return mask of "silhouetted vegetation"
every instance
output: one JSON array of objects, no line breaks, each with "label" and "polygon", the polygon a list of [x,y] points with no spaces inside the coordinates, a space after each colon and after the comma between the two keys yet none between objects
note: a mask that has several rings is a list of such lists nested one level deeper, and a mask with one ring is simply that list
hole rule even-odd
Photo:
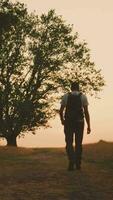
[{"label": "silhouetted vegetation", "polygon": [[16,145],[16,137],[23,135],[27,131],[34,133],[35,129],[41,126],[48,126],[48,121],[55,116],[56,112],[54,104],[61,95],[62,92],[69,90],[70,82],[77,79],[80,82],[82,90],[90,94],[94,94],[101,90],[104,85],[104,81],[100,70],[97,70],[94,63],[90,61],[90,53],[85,41],[81,42],[79,40],[78,33],[73,33],[72,26],[67,24],[62,18],[61,16],[57,16],[54,10],[50,10],[47,14],[43,14],[39,17],[35,13],[29,14],[24,4],[18,2],[16,3],[12,3],[8,0],[0,0],[0,137],[6,138],[8,145]]}]

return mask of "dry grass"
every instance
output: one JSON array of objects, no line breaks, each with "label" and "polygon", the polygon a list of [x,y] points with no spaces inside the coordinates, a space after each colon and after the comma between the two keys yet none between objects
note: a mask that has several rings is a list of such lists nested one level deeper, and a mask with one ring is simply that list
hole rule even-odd
[{"label": "dry grass", "polygon": [[0,200],[102,200],[113,200],[113,143],[101,142],[97,144],[87,145],[84,146],[84,154],[82,167],[82,171],[78,171],[68,172],[66,168],[67,168],[67,158],[65,153],[65,149],[57,148],[42,148],[37,149],[15,148],[0,147]]}]

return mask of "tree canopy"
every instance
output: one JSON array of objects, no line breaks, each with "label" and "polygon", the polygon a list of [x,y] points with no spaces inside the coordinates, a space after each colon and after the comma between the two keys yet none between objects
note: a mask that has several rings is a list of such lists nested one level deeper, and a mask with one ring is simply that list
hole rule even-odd
[{"label": "tree canopy", "polygon": [[47,126],[49,119],[55,116],[56,112],[54,106],[57,99],[61,96],[62,92],[65,92],[69,90],[70,83],[73,81],[79,81],[82,91],[83,91],[92,95],[100,91],[104,85],[104,80],[101,74],[101,70],[96,68],[95,63],[90,60],[90,52],[85,41],[80,41],[78,33],[73,33],[73,27],[65,22],[62,17],[57,15],[54,10],[50,10],[47,14],[43,14],[39,16],[34,13],[29,14],[24,4],[17,2],[18,3],[13,3],[8,0],[0,0],[0,125],[0,136],[6,138],[9,145],[16,145],[16,137],[25,133],[25,131],[33,130],[41,126]]}]

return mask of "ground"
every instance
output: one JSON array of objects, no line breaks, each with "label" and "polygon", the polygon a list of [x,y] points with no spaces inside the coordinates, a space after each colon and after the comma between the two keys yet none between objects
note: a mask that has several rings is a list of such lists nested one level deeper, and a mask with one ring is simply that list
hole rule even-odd
[{"label": "ground", "polygon": [[82,170],[78,171],[76,170],[72,172],[67,172],[67,157],[64,148],[26,148],[0,147],[0,200],[102,200],[113,200],[113,143],[108,143],[102,141],[96,144],[86,145],[85,144],[83,148],[84,150],[82,166]]}]

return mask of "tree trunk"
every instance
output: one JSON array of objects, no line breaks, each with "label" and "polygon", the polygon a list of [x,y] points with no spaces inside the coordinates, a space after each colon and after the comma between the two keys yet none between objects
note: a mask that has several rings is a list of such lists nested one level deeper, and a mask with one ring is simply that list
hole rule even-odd
[{"label": "tree trunk", "polygon": [[12,134],[13,135],[11,135],[6,138],[7,142],[7,146],[13,146],[17,147],[17,145],[16,136]]}]

